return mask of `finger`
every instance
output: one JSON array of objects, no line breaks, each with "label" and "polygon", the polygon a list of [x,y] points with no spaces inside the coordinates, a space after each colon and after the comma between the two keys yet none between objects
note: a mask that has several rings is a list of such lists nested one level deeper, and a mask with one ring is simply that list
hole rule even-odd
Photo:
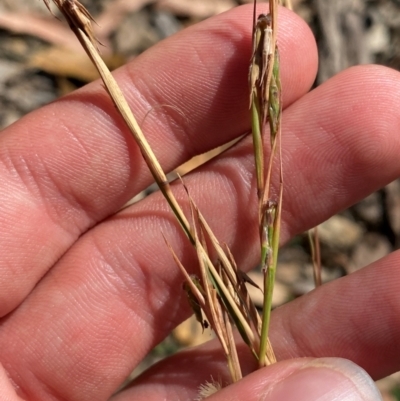
[{"label": "finger", "polygon": [[[247,401],[254,401],[262,399],[266,401],[277,401],[294,399],[298,401],[332,401],[341,400],[378,401],[383,399],[371,378],[361,369],[348,360],[328,359],[305,361],[285,362],[259,372],[241,382],[227,388],[211,397],[210,401],[233,399]],[[272,373],[272,377],[268,378],[270,372]]]},{"label": "finger", "polygon": [[[159,194],[154,195],[100,225],[85,236],[60,262],[56,268],[37,287],[25,304],[4,322],[0,334],[1,357],[9,363],[11,373],[28,394],[35,394],[44,387],[61,389],[66,397],[72,399],[89,392],[95,398],[108,397],[151,348],[188,314],[187,302],[181,290],[182,278],[164,244],[159,230],[165,233],[186,266],[196,266],[194,256]],[[286,209],[294,210],[299,197],[303,205],[299,218],[303,226],[285,216],[283,230],[286,240],[293,232],[310,227],[392,179],[398,174],[398,117],[393,111],[400,100],[396,94],[400,91],[398,73],[386,69],[365,67],[348,71],[287,109],[285,128],[288,138],[286,148]],[[229,244],[242,270],[254,266],[258,259],[254,184],[242,179],[253,176],[252,149],[245,141],[185,180],[193,196],[220,239]],[[381,83],[375,92],[377,106],[364,101],[370,88],[363,85],[370,80]],[[305,134],[298,139],[293,133],[299,125],[302,107],[312,111],[301,128]],[[328,118],[332,112],[340,121],[330,121],[329,131],[320,129],[320,119]],[[339,103],[329,103],[324,94],[336,98],[335,87],[344,99]],[[179,199],[186,199],[179,184],[174,189]],[[30,379],[30,371],[35,371],[40,379],[34,384]],[[364,155],[366,144],[374,143],[373,151]],[[24,353],[24,343],[30,343],[30,356]],[[54,357],[64,350],[70,351],[63,359]],[[379,108],[381,120],[370,112]],[[322,163],[326,170],[324,175],[317,163]],[[304,165],[303,152],[311,166]],[[324,151],[329,144],[329,155]],[[309,176],[316,175],[315,183]],[[357,172],[358,186],[353,169]],[[321,206],[325,198],[326,208]],[[304,202],[308,193],[309,202]]]},{"label": "finger", "polygon": [[[397,340],[400,334],[397,319],[400,313],[399,276],[397,267],[400,262],[400,251],[389,256],[353,274],[331,282],[275,310],[272,315],[270,338],[278,361],[289,360],[300,357],[315,358],[338,357],[350,360],[362,368],[376,381],[400,370],[400,347]],[[126,399],[148,393],[151,388],[158,395],[173,394],[193,394],[199,386],[214,377],[221,377],[223,382],[229,382],[229,375],[225,358],[221,346],[216,339],[201,346],[183,351],[156,364],[134,381],[126,392]],[[242,370],[244,375],[257,369],[257,363],[245,344],[239,340],[239,349]]]},{"label": "finger", "polygon": [[399,164],[395,163],[393,149],[398,149],[400,145],[400,136],[393,134],[400,129],[400,114],[390,112],[392,100],[396,105],[400,98],[400,86],[391,84],[400,78],[398,71],[376,66],[350,68],[307,95],[300,101],[289,108],[284,126],[283,146],[284,150],[284,164],[289,164],[285,174],[286,188],[285,226],[291,228],[286,239],[327,219],[331,214],[344,209],[360,200],[370,193],[399,177],[400,173]]},{"label": "finger", "polygon": [[397,322],[400,311],[400,298],[398,289],[400,282],[398,268],[400,260],[400,253],[397,252],[351,275],[328,284],[288,305],[278,309],[273,322],[272,341],[280,358],[286,359],[293,355],[300,356],[329,356],[333,355],[349,359],[362,367],[376,380],[396,372],[400,369],[400,346],[397,340],[400,334]]},{"label": "finger", "polygon": [[[9,312],[20,302],[49,268],[84,231],[120,208],[135,194],[150,184],[152,180],[138,150],[106,94],[102,85],[98,82],[28,116],[5,131],[0,138],[0,180],[3,190],[0,194],[0,219],[2,226],[0,257],[0,316]],[[121,69],[115,75],[165,170],[169,171],[195,154],[204,152],[240,135],[249,128],[248,107],[247,72],[251,46],[251,11],[250,7],[243,7],[198,25],[164,42]],[[285,104],[290,104],[307,91],[313,81],[316,69],[316,54],[314,41],[307,26],[293,14],[282,10],[280,43],[286,67],[282,67],[283,81],[287,88],[284,94]],[[143,121],[144,115],[153,108],[153,112]]]},{"label": "finger", "polygon": [[[400,367],[399,360],[400,348],[396,339],[400,335],[396,318],[400,311],[400,298],[397,291],[399,283],[397,268],[400,260],[400,252],[390,257],[376,263],[352,275],[328,284],[274,311],[271,330],[271,338],[274,350],[279,360],[303,357],[322,357],[333,356],[349,359],[363,367],[375,380],[398,371]],[[189,400],[200,385],[214,377],[222,377],[223,381],[229,382],[229,376],[220,344],[216,340],[200,347],[184,351],[159,363],[133,382],[131,388],[115,400],[140,399],[141,395],[149,394],[151,389],[162,398],[169,399],[168,394],[176,393],[183,399],[185,394]],[[256,363],[244,344],[240,345],[242,367],[245,374],[256,369]]]},{"label": "finger", "polygon": [[[336,358],[323,358],[319,359],[303,358],[278,363],[250,374],[240,381],[224,388],[206,399],[212,401],[225,400],[250,401],[255,400],[276,401],[289,400],[304,401],[369,400],[377,401],[382,399],[380,394],[373,381],[364,370],[348,360]],[[205,395],[213,392],[212,383],[214,388],[221,385],[221,381],[213,378],[205,368],[198,370],[199,376],[196,386],[190,387],[190,383],[194,383],[193,376],[186,381],[188,375],[178,375],[176,380],[167,382],[164,377],[160,374],[157,381],[144,384],[139,383],[115,396],[111,401],[136,401],[147,400],[151,401],[201,399]],[[190,373],[197,361],[193,360],[191,366]],[[226,387],[226,381],[222,384]]]}]

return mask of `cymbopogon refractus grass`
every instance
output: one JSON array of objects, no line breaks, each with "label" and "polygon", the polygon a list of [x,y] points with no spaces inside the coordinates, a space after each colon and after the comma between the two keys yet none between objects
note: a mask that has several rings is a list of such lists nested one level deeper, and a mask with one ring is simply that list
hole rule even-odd
[{"label": "cymbopogon refractus grass", "polygon": [[[268,338],[268,334],[273,286],[278,252],[283,181],[281,164],[279,164],[279,194],[276,200],[270,198],[271,177],[275,156],[279,155],[279,150],[281,123],[281,90],[279,74],[279,56],[276,41],[278,0],[269,0],[270,14],[261,16],[256,20],[256,2],[254,2],[253,37],[253,51],[251,61],[249,78],[250,92],[250,104],[257,171],[258,219],[261,244],[261,262],[264,272],[264,304],[262,320],[250,298],[245,284],[249,281],[246,275],[240,271],[227,245],[221,244],[191,197],[182,180],[182,184],[186,191],[191,218],[187,218],[175,196],[163,170],[133,114],[121,90],[99,54],[98,44],[92,29],[93,18],[78,0],[52,0],[64,16],[98,71],[106,89],[119,113],[129,129],[149,169],[176,218],[195,250],[199,265],[199,275],[190,275],[180,261],[164,235],[166,243],[177,265],[185,279],[185,286],[192,307],[202,327],[209,325],[213,329],[225,353],[232,383],[241,379],[242,374],[233,333],[233,324],[261,367],[276,361]],[[270,128],[270,157],[267,164],[263,138],[267,120]],[[50,11],[50,0],[43,0],[46,5]]]},{"label": "cymbopogon refractus grass", "polygon": [[[252,54],[249,72],[249,81],[251,120],[254,153],[256,169],[260,244],[261,244],[261,255],[260,262],[264,275],[264,295],[259,362],[260,368],[268,363],[266,356],[271,310],[279,244],[283,186],[282,160],[280,152],[281,136],[281,118],[282,110],[279,55],[277,43],[277,26],[278,0],[269,0],[269,14],[261,13],[257,19],[256,0],[254,0],[253,21],[253,37]],[[278,165],[279,189],[277,199],[272,199],[270,195],[272,173],[275,159],[279,159]],[[267,120],[269,124],[270,147],[266,149],[265,141]]]}]

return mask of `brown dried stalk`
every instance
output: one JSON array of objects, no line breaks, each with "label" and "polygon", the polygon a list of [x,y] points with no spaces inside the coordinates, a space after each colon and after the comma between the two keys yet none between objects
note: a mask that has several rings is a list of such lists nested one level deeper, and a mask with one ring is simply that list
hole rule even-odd
[{"label": "brown dried stalk", "polygon": [[[117,109],[123,118],[136,142],[155,180],[189,239],[193,242],[193,238],[189,224],[171,189],[166,176],[145,137],[118,85],[99,54],[97,47],[97,43],[94,37],[92,26],[93,19],[83,5],[76,0],[53,0],[67,20],[72,30],[75,34],[98,71],[109,94]],[[49,0],[44,0],[45,4],[49,9]]]},{"label": "brown dried stalk", "polygon": [[320,245],[318,233],[318,226],[313,229],[308,230],[308,235],[311,253],[313,269],[313,275],[315,286],[318,287],[322,285],[322,281],[321,272],[322,271],[321,264]]}]

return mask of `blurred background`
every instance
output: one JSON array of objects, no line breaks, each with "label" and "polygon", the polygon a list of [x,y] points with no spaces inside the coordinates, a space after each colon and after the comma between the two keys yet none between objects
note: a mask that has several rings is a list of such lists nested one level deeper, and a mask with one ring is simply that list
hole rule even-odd
[{"label": "blurred background", "polygon": [[[62,96],[99,77],[66,24],[51,16],[41,0],[0,0],[0,128],[6,127],[27,113]],[[347,67],[358,64],[376,63],[400,70],[400,0],[292,0],[295,11],[309,24],[315,35],[320,52],[320,67],[315,86]],[[159,41],[190,25],[249,1],[225,0],[81,0],[97,21],[96,34],[102,44],[102,53],[109,67],[114,69],[132,59]],[[323,282],[328,281],[353,272],[399,248],[400,228],[400,181],[395,181],[351,208],[330,219],[319,227]],[[314,289],[310,248],[306,234],[295,238],[281,250],[274,304],[278,306]],[[153,363],[185,346],[193,346],[209,339],[211,335],[207,330],[203,335],[201,328],[193,319],[189,319],[152,352],[132,377]],[[396,374],[378,382],[384,401],[400,401],[400,375]],[[182,175],[216,154],[219,150],[199,157],[178,169]],[[260,272],[255,271],[250,275],[257,283],[261,278]],[[155,189],[151,187],[134,200],[142,198]],[[254,291],[255,302],[261,302],[261,294]],[[53,7],[54,14],[58,15],[57,9]]]}]

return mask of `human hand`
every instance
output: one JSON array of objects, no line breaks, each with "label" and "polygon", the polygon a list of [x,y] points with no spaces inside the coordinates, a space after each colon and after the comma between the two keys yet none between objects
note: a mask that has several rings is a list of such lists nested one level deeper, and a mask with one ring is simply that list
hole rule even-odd
[{"label": "human hand", "polygon": [[[0,400],[56,401],[114,400],[193,400],[200,384],[223,375],[224,361],[215,343],[180,353],[152,368],[125,391],[112,397],[119,385],[150,350],[190,313],[181,285],[183,279],[163,241],[162,230],[186,266],[196,266],[195,256],[159,192],[113,216],[128,200],[153,182],[146,165],[99,81],[33,113],[6,129],[0,137],[0,219],[1,223],[0,258],[0,361],[5,369],[0,374]],[[291,12],[281,9],[279,28],[284,107],[283,132],[283,154],[286,188],[282,232],[284,240],[317,224],[399,176],[400,77],[397,72],[383,67],[367,66],[346,70],[307,95],[317,70],[317,53],[313,38],[306,24]],[[368,376],[356,364],[363,367],[375,380],[400,369],[397,320],[400,303],[397,252],[359,272],[326,285],[274,312],[270,337],[280,363],[251,374],[211,398],[215,400],[376,400],[380,398]],[[251,7],[241,7],[188,29],[155,47],[115,73],[139,122],[151,107],[163,104],[171,106],[149,114],[142,127],[166,172],[192,157],[237,137],[249,129],[247,73],[251,46]],[[217,235],[230,246],[240,267],[248,269],[256,264],[258,252],[253,154],[249,138],[185,178],[190,192]],[[173,187],[178,199],[186,199],[180,184]],[[249,360],[247,370],[254,368]]]}]

